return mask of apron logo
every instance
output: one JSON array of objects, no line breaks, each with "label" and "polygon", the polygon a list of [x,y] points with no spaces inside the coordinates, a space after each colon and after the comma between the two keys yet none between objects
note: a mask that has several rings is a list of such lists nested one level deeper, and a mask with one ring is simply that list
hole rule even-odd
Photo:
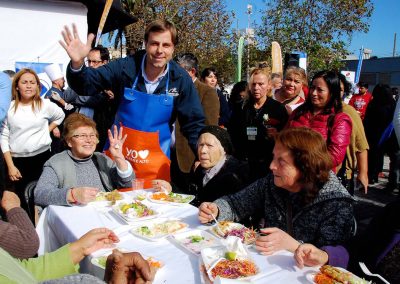
[{"label": "apron logo", "polygon": [[178,90],[176,89],[178,88],[172,88],[168,91],[168,95],[174,96],[178,96],[179,94]]},{"label": "apron logo", "polygon": [[149,150],[141,150],[137,152],[139,153],[137,154],[141,157],[139,158],[146,159],[149,154]]},{"label": "apron logo", "polygon": [[126,159],[134,163],[144,164],[148,164],[150,162],[147,158],[150,152],[149,150],[139,150],[139,151],[132,149],[130,149],[126,147],[126,153],[127,151]]}]

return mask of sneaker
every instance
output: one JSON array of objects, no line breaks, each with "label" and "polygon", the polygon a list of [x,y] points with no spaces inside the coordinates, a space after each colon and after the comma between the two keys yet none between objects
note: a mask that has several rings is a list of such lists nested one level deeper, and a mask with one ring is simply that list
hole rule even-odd
[{"label": "sneaker", "polygon": [[385,178],[385,174],[382,172],[381,171],[378,175],[378,178]]},{"label": "sneaker", "polygon": [[399,195],[399,190],[400,189],[396,188],[394,190],[393,188],[392,194],[395,195]]}]

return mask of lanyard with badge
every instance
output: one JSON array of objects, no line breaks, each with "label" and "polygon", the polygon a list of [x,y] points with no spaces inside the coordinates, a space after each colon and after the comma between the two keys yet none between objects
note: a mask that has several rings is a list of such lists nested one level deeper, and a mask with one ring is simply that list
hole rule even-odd
[{"label": "lanyard with badge", "polygon": [[262,112],[262,108],[256,109],[254,108],[253,110],[255,113],[254,117],[251,119],[250,124],[251,126],[246,127],[246,131],[247,137],[249,141],[255,141],[258,133],[258,129],[257,126],[252,126],[256,124],[257,124],[257,120],[260,115]]}]

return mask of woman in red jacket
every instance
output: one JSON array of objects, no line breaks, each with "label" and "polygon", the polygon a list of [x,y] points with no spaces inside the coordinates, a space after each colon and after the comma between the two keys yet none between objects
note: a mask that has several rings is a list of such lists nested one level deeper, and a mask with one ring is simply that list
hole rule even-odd
[{"label": "woman in red jacket", "polygon": [[340,96],[340,80],[338,74],[332,71],[320,71],[314,76],[309,90],[309,94],[305,103],[296,109],[289,118],[288,127],[308,127],[322,134],[327,143],[328,149],[331,156],[334,168],[335,168],[343,162],[348,144],[350,143],[350,137],[352,129],[352,122],[350,117],[346,114],[342,112],[342,102]]}]

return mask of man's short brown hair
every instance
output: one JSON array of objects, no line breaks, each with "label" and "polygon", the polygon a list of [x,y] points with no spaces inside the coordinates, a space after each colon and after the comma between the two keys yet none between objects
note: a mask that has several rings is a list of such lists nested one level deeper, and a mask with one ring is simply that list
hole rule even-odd
[{"label": "man's short brown hair", "polygon": [[175,25],[171,22],[167,20],[159,20],[161,19],[151,22],[146,28],[144,38],[145,42],[147,42],[149,37],[150,32],[164,32],[169,31],[171,34],[171,38],[174,45],[178,45],[178,38],[177,31]]}]

